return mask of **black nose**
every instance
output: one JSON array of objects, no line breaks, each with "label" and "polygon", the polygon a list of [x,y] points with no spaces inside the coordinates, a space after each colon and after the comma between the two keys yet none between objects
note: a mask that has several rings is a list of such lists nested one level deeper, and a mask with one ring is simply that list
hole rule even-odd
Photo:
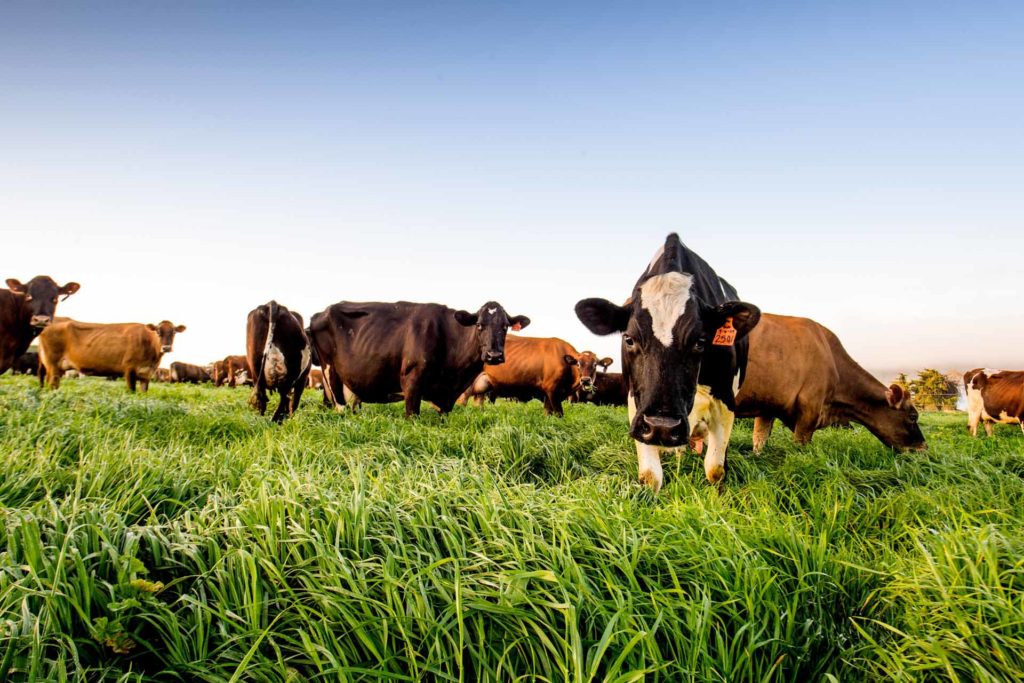
[{"label": "black nose", "polygon": [[681,418],[654,416],[644,415],[636,427],[634,437],[644,443],[668,447],[681,445],[688,436],[686,426]]},{"label": "black nose", "polygon": [[490,352],[490,351],[485,354],[485,362],[489,364],[500,364],[504,362],[504,354],[501,352]]}]

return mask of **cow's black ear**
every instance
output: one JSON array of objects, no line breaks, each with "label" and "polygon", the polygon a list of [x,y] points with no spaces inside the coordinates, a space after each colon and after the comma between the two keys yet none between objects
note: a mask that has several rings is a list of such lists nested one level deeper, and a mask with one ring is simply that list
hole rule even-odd
[{"label": "cow's black ear", "polygon": [[575,307],[575,311],[578,318],[584,325],[589,330],[595,334],[604,335],[625,331],[629,321],[630,309],[615,304],[605,299],[595,298],[588,298],[578,302]]},{"label": "cow's black ear", "polygon": [[454,316],[457,322],[462,325],[468,327],[477,324],[478,320],[478,315],[469,313],[468,311],[462,310],[458,310],[454,312]]},{"label": "cow's black ear", "polygon": [[77,292],[80,288],[79,283],[75,282],[69,282],[59,289],[58,293],[64,296],[64,299]]},{"label": "cow's black ear", "polygon": [[752,304],[739,301],[729,301],[717,307],[705,309],[703,317],[706,328],[713,331],[723,326],[730,317],[732,321],[732,325],[736,330],[736,339],[744,338],[758,324],[761,314],[760,309]]},{"label": "cow's black ear", "polygon": [[571,355],[566,354],[562,357],[567,365],[574,366],[579,364],[577,359]]},{"label": "cow's black ear", "polygon": [[606,357],[597,362],[598,365],[604,368],[609,367],[614,362],[612,358]]},{"label": "cow's black ear", "polygon": [[6,283],[10,291],[23,294],[27,291],[25,285],[21,283],[18,279],[12,278],[6,279]]},{"label": "cow's black ear", "polygon": [[528,326],[531,322],[529,318],[520,314],[519,316],[515,316],[510,319],[510,328],[514,331],[518,331]]}]

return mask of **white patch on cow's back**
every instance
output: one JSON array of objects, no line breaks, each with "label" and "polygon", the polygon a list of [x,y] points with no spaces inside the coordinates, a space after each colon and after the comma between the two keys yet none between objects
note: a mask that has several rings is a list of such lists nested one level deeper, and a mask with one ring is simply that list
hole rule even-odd
[{"label": "white patch on cow's back", "polygon": [[646,270],[645,273],[649,273],[664,253],[664,245],[661,245],[657,250],[650,261]]},{"label": "white patch on cow's back", "polygon": [[642,307],[650,313],[652,320],[652,330],[655,337],[668,348],[673,342],[673,329],[678,319],[684,312],[689,299],[693,280],[692,275],[676,272],[654,276],[645,281],[640,287]]}]

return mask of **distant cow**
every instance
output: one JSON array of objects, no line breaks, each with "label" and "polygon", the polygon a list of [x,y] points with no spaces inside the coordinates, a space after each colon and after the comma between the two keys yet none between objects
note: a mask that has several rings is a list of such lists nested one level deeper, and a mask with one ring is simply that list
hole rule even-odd
[{"label": "distant cow", "polygon": [[459,396],[480,373],[484,366],[502,363],[505,358],[505,339],[508,329],[518,330],[530,324],[525,316],[510,317],[499,303],[487,302],[475,313],[452,309],[439,304],[397,303],[360,303],[340,302],[313,316],[310,326],[312,341],[321,366],[332,370],[328,379],[336,397],[344,386],[364,402],[381,403],[404,399],[406,416],[419,414],[422,399],[429,401],[442,413],[450,412]]},{"label": "distant cow", "polygon": [[9,289],[0,289],[0,374],[6,372],[18,357],[25,353],[32,341],[53,319],[58,301],[61,296],[65,299],[81,287],[78,283],[70,282],[61,287],[48,276],[37,276],[25,284],[14,278],[7,279],[6,283]]},{"label": "distant cow", "polygon": [[604,299],[586,299],[576,303],[576,315],[591,332],[601,335],[622,333],[623,376],[628,392],[630,434],[637,444],[639,479],[658,492],[664,480],[659,451],[685,446],[689,440],[691,421],[703,420],[709,427],[709,446],[704,462],[706,477],[711,482],[719,482],[725,477],[725,455],[735,416],[735,385],[743,382],[742,369],[746,354],[746,335],[757,325],[760,314],[758,307],[737,300],[737,291],[673,233],[666,238],[636,283],[626,304],[621,306]]},{"label": "distant cow", "polygon": [[177,325],[165,320],[158,324],[124,323],[106,324],[69,321],[51,323],[39,337],[40,360],[44,370],[40,373],[40,383],[47,377],[51,388],[58,388],[63,372],[71,368],[83,374],[111,377],[123,376],[130,391],[135,391],[137,382],[141,384],[142,391],[147,391],[150,380],[158,367],[163,354],[171,351],[175,335],[185,331],[185,325]]},{"label": "distant cow", "polygon": [[39,354],[35,351],[27,351],[18,357],[14,362],[11,368],[12,374],[29,374],[33,375],[37,374],[39,365]]},{"label": "distant cow", "polygon": [[596,374],[592,388],[588,391],[579,391],[579,401],[597,405],[627,406],[627,390],[621,373],[604,372]]},{"label": "distant cow", "polygon": [[221,386],[225,384],[233,388],[238,385],[251,384],[247,356],[243,355],[230,355],[221,360],[222,368],[218,380],[217,386]]},{"label": "distant cow", "polygon": [[210,372],[204,367],[192,364],[181,362],[175,362],[170,364],[170,373],[171,381],[179,383],[190,383],[197,384],[211,381]]},{"label": "distant cow", "polygon": [[267,403],[267,389],[276,390],[280,398],[278,406],[272,418],[273,422],[281,422],[285,417],[293,414],[299,405],[311,364],[311,350],[301,316],[272,300],[250,312],[247,320],[246,341],[248,365],[254,380],[251,403],[261,415],[265,414]]},{"label": "distant cow", "polygon": [[567,342],[558,338],[535,338],[510,335],[506,338],[504,363],[485,367],[481,377],[477,378],[458,401],[463,404],[472,396],[478,396],[478,404],[482,402],[484,396],[516,398],[523,401],[536,398],[544,402],[545,414],[563,415],[562,402],[579,389],[592,387],[597,368],[611,364],[611,359],[599,359],[590,350],[580,353]]},{"label": "distant cow", "polygon": [[963,374],[968,403],[968,424],[971,435],[977,437],[978,422],[983,420],[987,435],[992,436],[994,423],[1020,424],[1024,431],[1024,371],[1001,371],[987,370],[978,368]]},{"label": "distant cow", "polygon": [[323,371],[319,368],[311,368],[307,378],[307,388],[322,389],[324,384],[324,380]]},{"label": "distant cow", "polygon": [[749,335],[749,353],[744,382],[736,396],[736,414],[740,417],[754,417],[754,451],[759,452],[769,437],[776,417],[792,430],[797,443],[809,444],[815,431],[826,427],[854,422],[861,424],[887,446],[900,449],[924,449],[926,444],[918,423],[918,414],[909,395],[897,385],[886,387],[854,361],[831,331],[811,319],[762,313],[759,324]]},{"label": "distant cow", "polygon": [[[155,382],[168,383],[172,382],[171,370],[167,368],[159,367],[154,372],[152,379]],[[68,376],[66,372],[64,376]]]}]

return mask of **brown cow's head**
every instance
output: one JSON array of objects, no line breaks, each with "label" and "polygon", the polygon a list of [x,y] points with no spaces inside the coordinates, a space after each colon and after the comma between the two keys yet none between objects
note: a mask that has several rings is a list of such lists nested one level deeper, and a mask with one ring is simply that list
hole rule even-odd
[{"label": "brown cow's head", "polygon": [[187,328],[183,325],[174,326],[170,321],[164,320],[157,325],[147,324],[146,328],[157,334],[160,341],[161,349],[161,353],[167,353],[172,351],[174,337],[176,333],[183,333]]},{"label": "brown cow's head", "polygon": [[478,344],[483,362],[490,365],[504,363],[504,350],[506,334],[510,328],[515,332],[529,325],[530,319],[524,316],[509,317],[503,307],[499,303],[491,301],[483,305],[475,315],[463,310],[455,311],[454,315],[457,322],[464,327],[471,327],[475,325],[475,339]]},{"label": "brown cow's head", "polygon": [[885,403],[875,409],[875,419],[869,429],[884,443],[893,448],[904,450],[923,450],[927,448],[926,442],[918,423],[918,412],[914,406],[910,394],[898,385],[893,384],[885,391]]},{"label": "brown cow's head", "polygon": [[605,369],[613,363],[612,358],[606,358],[599,359],[592,351],[585,351],[576,356],[565,354],[564,361],[571,366],[577,366],[578,376],[578,387],[585,392],[593,392],[595,379],[599,368]]},{"label": "brown cow's head", "polygon": [[52,322],[60,295],[66,298],[79,290],[80,284],[71,281],[60,288],[49,276],[36,276],[26,284],[22,284],[19,280],[12,278],[6,280],[6,284],[12,292],[22,294],[31,314],[30,323],[33,327],[43,328]]}]

